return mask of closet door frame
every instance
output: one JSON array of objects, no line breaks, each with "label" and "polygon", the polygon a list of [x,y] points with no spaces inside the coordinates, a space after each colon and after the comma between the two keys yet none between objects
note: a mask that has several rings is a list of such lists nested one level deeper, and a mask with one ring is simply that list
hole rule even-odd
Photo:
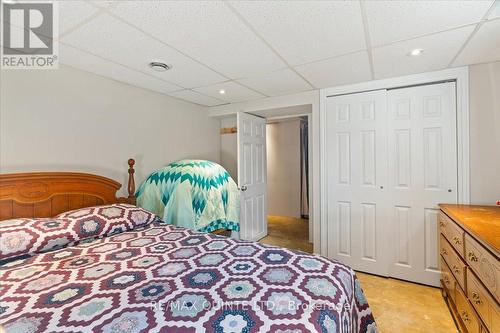
[{"label": "closet door frame", "polygon": [[[320,225],[323,227],[321,233],[327,234],[329,230],[323,230],[324,227],[329,228],[327,220],[326,184],[322,181],[326,179],[326,124],[327,98],[332,96],[357,93],[378,90],[413,86],[434,83],[454,81],[456,85],[457,137],[458,191],[458,203],[465,204],[470,204],[469,130],[469,67],[461,67],[432,72],[425,73],[380,80],[377,80],[342,86],[329,88],[320,89],[320,159],[320,208]],[[320,255],[328,256],[323,246]]]}]

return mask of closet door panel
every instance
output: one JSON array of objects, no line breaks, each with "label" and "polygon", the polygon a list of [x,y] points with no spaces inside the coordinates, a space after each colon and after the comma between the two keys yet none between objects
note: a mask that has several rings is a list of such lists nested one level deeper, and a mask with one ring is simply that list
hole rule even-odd
[{"label": "closet door panel", "polygon": [[349,265],[355,269],[381,275],[388,275],[388,266],[386,245],[387,229],[387,202],[382,194],[387,180],[386,125],[386,90],[327,98],[327,110],[325,116],[326,128],[325,135],[326,153],[325,160],[327,189],[326,193],[328,228],[328,255]]},{"label": "closet door panel", "polygon": [[[438,203],[457,203],[456,115],[455,96],[455,83],[443,83],[398,89],[388,91],[388,127],[389,185],[387,194],[392,207],[391,223],[396,246],[392,248],[392,262],[390,270],[390,276],[435,286],[439,286],[439,279],[437,242],[436,238]],[[401,216],[402,206],[408,211],[403,220]],[[403,252],[406,260],[401,260]]]}]

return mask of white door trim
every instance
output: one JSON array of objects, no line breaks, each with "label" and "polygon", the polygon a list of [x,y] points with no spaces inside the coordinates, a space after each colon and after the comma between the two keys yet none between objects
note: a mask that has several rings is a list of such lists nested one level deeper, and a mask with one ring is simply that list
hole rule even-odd
[{"label": "white door trim", "polygon": [[[325,180],[325,126],[326,98],[329,96],[355,93],[374,90],[395,88],[400,87],[425,84],[443,81],[455,81],[457,93],[456,99],[457,109],[457,130],[458,174],[458,202],[464,204],[470,204],[470,166],[469,161],[470,157],[469,150],[469,68],[467,66],[437,71],[379,80],[322,89],[320,91],[320,147],[321,151],[320,160],[320,178]],[[322,237],[328,233],[322,231],[327,229],[326,222],[326,215],[322,208],[321,215]],[[321,203],[321,207],[326,207],[324,183],[320,183]],[[321,254],[325,254],[326,240],[322,240],[321,245]]]},{"label": "white door trim", "polygon": [[307,114],[308,124],[308,176],[309,180],[308,185],[308,194],[309,202],[308,200],[309,214],[309,218],[308,222],[309,226],[309,243],[314,244],[314,225],[313,221],[314,221],[311,217],[313,210],[311,199],[313,195],[313,179],[312,175],[313,165],[313,145],[312,114]]}]

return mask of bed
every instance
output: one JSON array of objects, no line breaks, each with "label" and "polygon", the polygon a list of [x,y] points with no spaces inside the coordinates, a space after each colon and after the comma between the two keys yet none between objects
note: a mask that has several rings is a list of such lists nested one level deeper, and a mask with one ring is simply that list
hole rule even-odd
[{"label": "bed", "polygon": [[[55,216],[85,220],[87,215],[100,214],[100,230],[109,230],[105,236],[75,242],[54,250],[48,250],[20,258],[12,257],[0,267],[0,331],[11,332],[261,332],[376,332],[376,325],[358,279],[349,267],[322,257],[196,231],[158,222],[155,215],[134,206],[133,160],[129,162],[129,197],[115,198],[120,183],[100,176],[74,173],[32,173],[0,176],[0,228],[6,229],[20,227],[12,219],[19,221]],[[118,210],[129,211],[122,216],[139,216],[141,223],[129,226],[123,230],[116,229]],[[50,238],[51,233],[38,232],[40,238]],[[47,223],[49,227],[64,228],[61,224]]]}]

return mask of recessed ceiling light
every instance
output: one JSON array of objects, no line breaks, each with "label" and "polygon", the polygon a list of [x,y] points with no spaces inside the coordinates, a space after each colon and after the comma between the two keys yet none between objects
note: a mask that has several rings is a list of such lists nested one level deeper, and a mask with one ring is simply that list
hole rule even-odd
[{"label": "recessed ceiling light", "polygon": [[160,62],[151,62],[149,65],[153,70],[159,72],[163,72],[171,69],[173,67],[170,65],[168,65],[164,63]]},{"label": "recessed ceiling light", "polygon": [[423,49],[414,49],[408,54],[411,56],[418,56],[422,54],[423,53]]},{"label": "recessed ceiling light", "polygon": [[219,90],[220,95],[221,94],[225,94],[225,90],[224,89],[220,89],[222,90]]}]

